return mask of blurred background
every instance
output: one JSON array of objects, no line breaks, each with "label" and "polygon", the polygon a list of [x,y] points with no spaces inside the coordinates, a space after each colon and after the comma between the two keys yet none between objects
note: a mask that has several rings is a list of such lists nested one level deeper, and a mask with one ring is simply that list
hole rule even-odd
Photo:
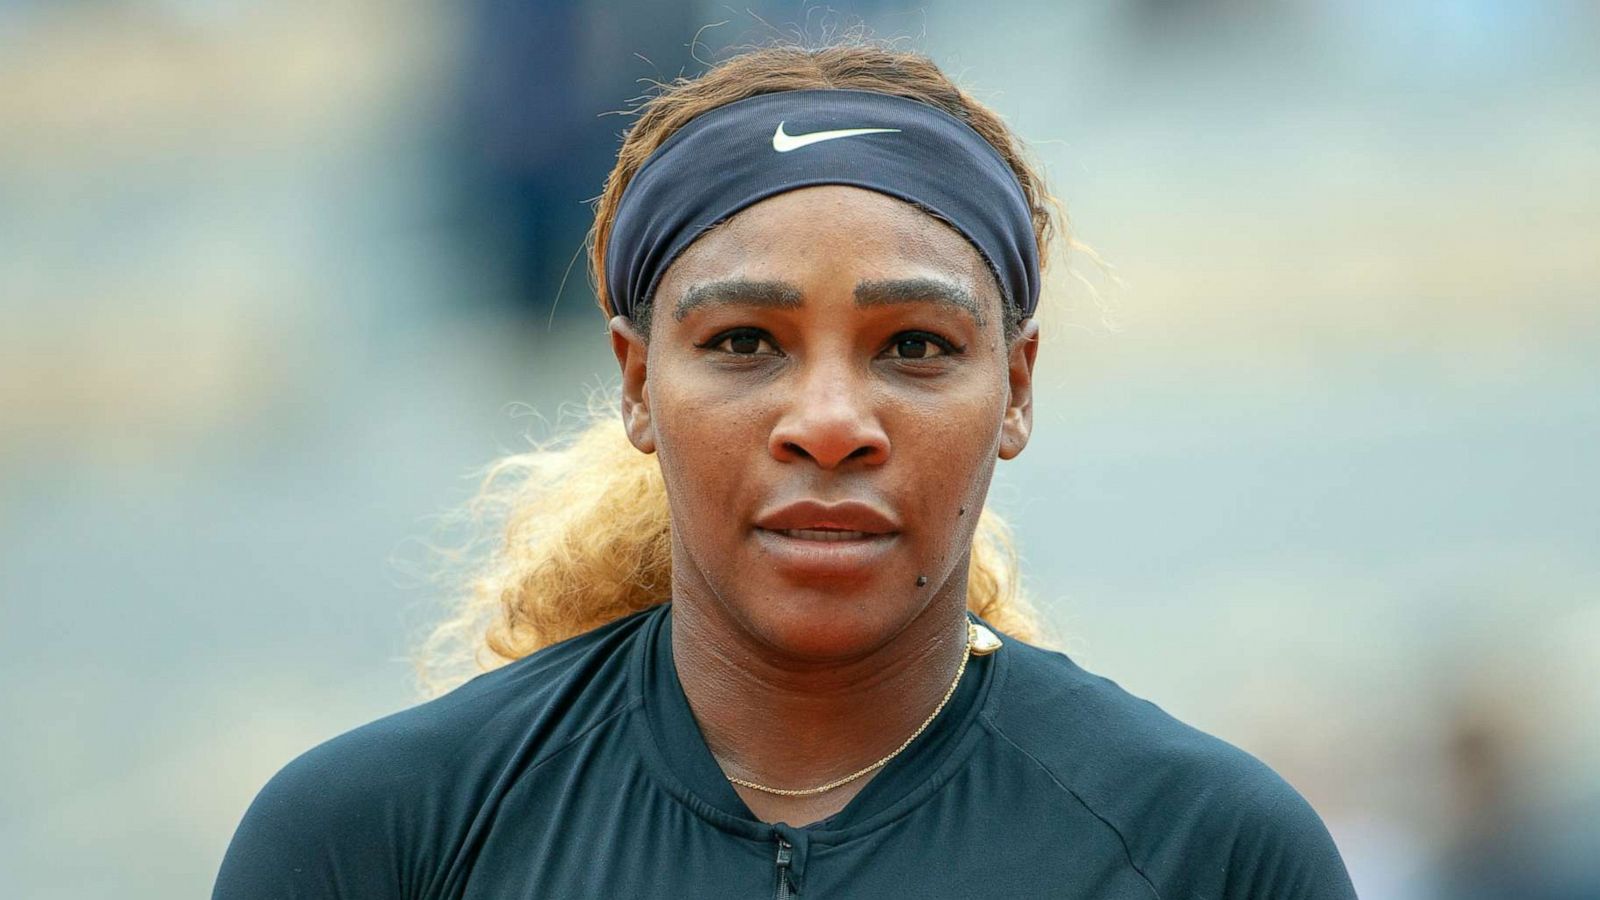
[{"label": "blurred background", "polygon": [[0,895],[23,898],[204,897],[244,807],[279,766],[319,741],[416,701],[407,655],[438,612],[442,590],[419,577],[440,516],[470,498],[479,467],[558,427],[562,408],[616,382],[580,247],[629,102],[653,80],[694,73],[736,44],[779,36],[823,39],[855,21],[930,54],[1029,140],[1081,238],[1110,261],[1115,279],[1080,256],[1054,271],[1045,308],[1038,432],[1024,456],[1000,468],[991,502],[1014,518],[1033,590],[1078,661],[1267,760],[1312,800],[1333,830],[1364,898],[1600,898],[1600,6],[1589,0],[1030,0],[993,7],[943,0],[817,4],[531,0],[0,0]]}]

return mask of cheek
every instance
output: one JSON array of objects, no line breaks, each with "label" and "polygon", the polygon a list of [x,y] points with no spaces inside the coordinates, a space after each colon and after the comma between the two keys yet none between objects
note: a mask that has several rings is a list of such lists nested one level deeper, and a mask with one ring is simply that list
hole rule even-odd
[{"label": "cheek", "polygon": [[[883,407],[888,415],[893,415],[891,439],[902,455],[916,458],[915,468],[929,476],[930,481],[953,482],[958,472],[972,471],[997,452],[1000,430],[1004,415],[1004,388],[996,389],[995,379],[986,375],[935,391],[900,390],[887,397]],[[943,459],[944,463],[932,463],[929,459]]]},{"label": "cheek", "polygon": [[897,457],[902,497],[914,504],[929,539],[938,544],[962,544],[964,535],[970,534],[982,505],[996,461],[1004,412],[1004,392],[997,393],[990,379],[975,380],[971,386],[927,396],[908,396],[895,403],[891,435]]},{"label": "cheek", "polygon": [[755,453],[764,452],[765,445],[759,396],[732,394],[686,372],[664,372],[650,395],[658,456],[675,516],[675,525],[691,538],[705,525],[726,521],[729,511],[738,509]]}]

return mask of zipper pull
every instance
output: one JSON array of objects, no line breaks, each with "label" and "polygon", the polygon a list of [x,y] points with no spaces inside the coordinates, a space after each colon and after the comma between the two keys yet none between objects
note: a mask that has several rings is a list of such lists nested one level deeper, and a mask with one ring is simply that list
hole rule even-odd
[{"label": "zipper pull", "polygon": [[778,845],[776,859],[777,884],[775,894],[776,900],[787,900],[799,895],[790,878],[790,867],[792,860],[792,847],[784,838],[780,837],[776,840]]}]

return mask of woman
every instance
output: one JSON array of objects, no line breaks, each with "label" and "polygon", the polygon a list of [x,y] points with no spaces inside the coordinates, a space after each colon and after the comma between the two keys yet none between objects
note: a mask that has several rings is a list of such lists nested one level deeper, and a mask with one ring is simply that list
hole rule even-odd
[{"label": "woman", "polygon": [[1316,813],[1265,765],[1029,642],[1034,620],[1014,592],[999,526],[982,511],[995,462],[1022,453],[1031,429],[1041,260],[1054,228],[1048,195],[1003,123],[918,55],[852,46],[752,51],[652,97],[625,139],[597,210],[591,261],[622,377],[620,419],[596,424],[563,454],[519,459],[507,543],[469,605],[443,635],[471,635],[493,670],[428,703],[364,726],[307,752],[274,777],[247,812],[223,864],[214,897],[966,897],[1353,898],[1341,860]]}]

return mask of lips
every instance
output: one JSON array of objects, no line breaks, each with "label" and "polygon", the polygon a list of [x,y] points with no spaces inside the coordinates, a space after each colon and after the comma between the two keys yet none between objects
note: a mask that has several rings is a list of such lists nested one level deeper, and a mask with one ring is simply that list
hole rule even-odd
[{"label": "lips", "polygon": [[788,504],[759,516],[755,523],[757,527],[768,531],[805,533],[822,532],[846,532],[858,537],[887,535],[899,532],[899,523],[889,514],[866,502],[851,500],[831,504],[809,499]]},{"label": "lips", "polygon": [[755,535],[763,552],[780,572],[796,579],[865,577],[882,563],[899,538],[899,523],[889,514],[866,502],[850,501],[829,504],[813,500],[803,500],[765,513],[756,520]]}]

